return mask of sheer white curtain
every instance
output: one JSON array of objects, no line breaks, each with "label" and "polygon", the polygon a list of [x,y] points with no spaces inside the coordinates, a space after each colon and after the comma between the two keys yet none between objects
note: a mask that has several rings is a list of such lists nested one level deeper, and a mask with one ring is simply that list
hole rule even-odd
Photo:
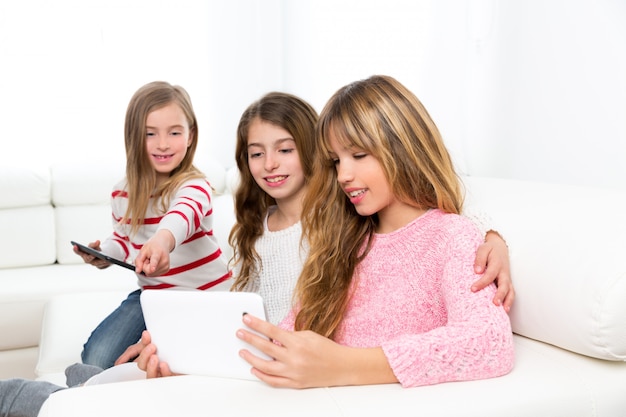
[{"label": "sheer white curtain", "polygon": [[626,0],[234,0],[4,0],[0,2],[0,119],[5,163],[47,164],[77,157],[124,158],[122,131],[125,108],[131,95],[140,85],[158,78],[182,85],[190,92],[200,121],[199,158],[214,157],[232,166],[235,130],[240,114],[249,103],[270,89],[297,93],[320,110],[331,94],[344,84],[377,73],[393,75],[413,90],[429,109],[460,169],[468,174],[626,187],[626,123],[626,24]]},{"label": "sheer white curtain", "polygon": [[285,25],[288,36],[285,40],[285,85],[313,103],[319,110],[334,91],[347,83],[376,74],[386,74],[396,78],[412,90],[424,104],[440,129],[459,169],[465,170],[463,147],[465,134],[464,123],[465,72],[467,64],[466,43],[466,19],[467,7],[464,0],[345,0],[340,2],[331,0],[285,0]]},{"label": "sheer white curtain", "polygon": [[124,159],[123,134],[124,115],[128,101],[138,87],[153,80],[164,80],[181,84],[188,89],[199,113],[207,112],[208,96],[201,93],[208,89],[208,55],[202,51],[207,50],[209,30],[205,22],[209,3],[138,0],[130,1],[16,0],[0,2],[0,55],[2,63],[0,77],[1,100],[0,121],[3,127],[3,148],[15,156],[13,162],[33,164],[48,164],[74,158],[88,159],[94,157]]},{"label": "sheer white curtain", "polygon": [[17,162],[42,164],[76,158],[124,158],[122,131],[125,108],[132,93],[146,82],[159,79],[183,85],[190,93],[199,118],[200,132],[198,158],[215,157],[229,165],[233,163],[235,127],[241,113],[249,103],[270,90],[282,90],[301,95],[319,110],[334,91],[345,83],[377,73],[392,74],[421,93],[425,58],[431,43],[428,39],[432,22],[428,15],[431,2],[426,0],[236,0],[96,0],[85,2],[74,0],[16,0],[0,2],[0,87],[2,94],[0,120],[5,127],[4,144]]},{"label": "sheer white curtain", "polygon": [[[89,1],[67,0],[9,0],[0,2],[0,123],[3,127],[2,142],[5,163],[45,165],[75,158],[85,159],[96,158],[124,160],[123,127],[126,104],[136,89],[152,80],[164,80],[184,86],[191,95],[200,125],[199,158],[212,156],[229,163],[233,158],[236,121],[247,103],[268,89],[282,89],[282,75],[280,9],[278,0],[199,1],[195,0],[97,0]],[[232,147],[222,145],[230,140]]]},{"label": "sheer white curtain", "polygon": [[376,73],[393,75],[412,89],[424,103],[440,128],[459,168],[467,174],[575,184],[626,188],[626,74],[626,0],[342,0],[284,0],[285,20],[285,86],[310,100],[319,109],[332,92],[348,82]]},{"label": "sheer white curtain", "polygon": [[267,92],[275,90],[284,91],[284,61],[283,50],[284,28],[282,24],[282,2],[278,0],[213,0],[209,2],[208,12],[203,24],[208,29],[208,44],[197,53],[206,56],[209,61],[206,76],[209,84],[204,93],[209,104],[205,115],[206,121],[202,129],[209,133],[207,152],[197,154],[199,158],[210,156],[217,158],[227,166],[234,165],[234,158],[236,127],[242,113],[249,104]]}]

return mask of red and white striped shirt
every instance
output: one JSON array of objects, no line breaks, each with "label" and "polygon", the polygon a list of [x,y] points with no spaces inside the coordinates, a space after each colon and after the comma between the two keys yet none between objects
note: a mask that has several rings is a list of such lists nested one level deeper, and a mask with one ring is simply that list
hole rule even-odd
[{"label": "red and white striped shirt", "polygon": [[106,254],[133,264],[143,244],[159,230],[165,229],[171,232],[175,239],[175,248],[170,254],[170,270],[162,276],[152,278],[137,274],[139,286],[143,289],[193,289],[206,290],[229,279],[231,275],[227,262],[213,233],[212,188],[206,179],[192,179],[182,184],[172,197],[167,212],[163,214],[155,213],[154,208],[160,207],[160,202],[150,199],[146,215],[136,234],[130,237],[130,224],[120,224],[119,221],[126,212],[128,205],[128,196],[125,179],[114,186],[111,198],[113,234],[101,244],[102,251]]}]

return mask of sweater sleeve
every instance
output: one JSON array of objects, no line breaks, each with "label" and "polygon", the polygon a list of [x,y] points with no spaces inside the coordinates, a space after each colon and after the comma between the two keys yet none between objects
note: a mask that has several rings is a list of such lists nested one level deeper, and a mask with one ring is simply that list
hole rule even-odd
[{"label": "sweater sleeve", "polygon": [[126,188],[126,180],[124,179],[114,185],[110,197],[112,233],[107,237],[101,241],[101,248],[102,252],[114,258],[126,261],[132,261],[131,256],[131,252],[132,248],[127,235],[127,227],[120,224],[119,221],[124,215],[128,205],[127,202],[128,200]]},{"label": "sweater sleeve", "polygon": [[172,233],[178,246],[187,239],[191,237],[201,224],[203,218],[212,214],[212,199],[211,188],[209,184],[206,180],[192,180],[183,184],[177,191],[170,202],[169,208],[159,223],[158,230],[166,229]]},{"label": "sweater sleeve", "polygon": [[447,324],[419,334],[405,334],[384,342],[382,347],[394,373],[402,385],[406,387],[435,384],[443,382],[481,379],[503,375],[511,370],[514,360],[514,350],[509,318],[503,309],[490,302],[496,287],[492,285],[477,293],[472,293],[470,288],[475,276],[473,272],[473,264],[476,246],[481,242],[475,231],[467,227],[458,227],[447,234],[447,241],[440,254],[444,260],[441,284],[441,293],[447,315]]}]

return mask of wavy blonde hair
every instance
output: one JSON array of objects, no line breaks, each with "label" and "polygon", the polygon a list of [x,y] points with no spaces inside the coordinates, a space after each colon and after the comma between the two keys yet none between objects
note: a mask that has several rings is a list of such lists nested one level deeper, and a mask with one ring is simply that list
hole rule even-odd
[{"label": "wavy blonde hair", "polygon": [[[194,157],[198,139],[198,128],[197,121],[189,95],[184,88],[161,81],[156,81],[147,84],[138,89],[132,97],[127,108],[124,131],[126,154],[126,174],[128,198],[128,208],[120,223],[130,223],[130,234],[135,234],[143,222],[148,208],[150,197],[161,198],[161,205],[154,208],[164,214],[167,210],[171,197],[183,182],[193,178],[203,178],[204,176],[193,164]],[[183,112],[188,122],[191,142],[186,154],[180,165],[171,172],[169,179],[156,188],[156,173],[150,162],[149,156],[146,148],[146,121],[149,113],[164,107],[172,103],[178,104]]]},{"label": "wavy blonde hair", "polygon": [[304,200],[302,221],[304,234],[309,239],[310,251],[294,293],[300,305],[294,326],[298,330],[309,329],[332,339],[341,321],[350,297],[351,284],[357,265],[366,255],[378,221],[377,216],[360,216],[347,198],[338,183],[336,169],[331,157],[330,138],[334,138],[342,145],[361,149],[375,157],[380,163],[394,194],[399,201],[420,208],[438,208],[449,213],[460,213],[463,201],[460,182],[437,127],[418,98],[399,82],[389,76],[374,76],[345,86],[334,94],[321,112],[316,132],[318,147],[315,158],[314,171]]},{"label": "wavy blonde hair", "polygon": [[256,120],[267,122],[286,130],[294,139],[305,179],[305,183],[309,181],[313,170],[312,166],[315,140],[315,131],[318,115],[311,105],[298,97],[287,93],[277,92],[270,92],[251,104],[241,116],[237,131],[236,160],[240,176],[240,181],[234,197],[235,203],[236,222],[229,236],[229,243],[235,250],[231,263],[240,265],[240,272],[235,279],[232,290],[243,290],[256,275],[262,260],[254,248],[256,240],[263,234],[263,221],[269,207],[276,204],[275,200],[259,187],[250,172],[248,157],[248,135],[251,124]]}]

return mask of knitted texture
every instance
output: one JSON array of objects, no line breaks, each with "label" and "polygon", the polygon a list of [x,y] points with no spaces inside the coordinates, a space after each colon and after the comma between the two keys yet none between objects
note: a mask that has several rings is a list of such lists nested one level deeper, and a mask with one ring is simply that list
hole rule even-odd
[{"label": "knitted texture", "polygon": [[270,231],[267,226],[267,215],[264,222],[264,234],[255,242],[255,248],[261,258],[261,262],[257,269],[254,279],[246,286],[245,290],[259,293],[264,300],[267,318],[269,322],[276,324],[282,320],[292,307],[292,294],[301,271],[304,260],[308,252],[306,241],[302,247],[300,240],[302,233],[302,228],[300,222],[279,231]]},{"label": "knitted texture", "polygon": [[[496,290],[493,284],[478,293],[472,293],[470,289],[472,283],[480,277],[473,272],[476,248],[484,239],[475,225],[465,217],[431,210],[403,227],[389,234],[376,234],[370,252],[357,268],[353,283],[353,293],[335,339],[338,343],[354,347],[382,347],[392,369],[402,386],[409,387],[452,381],[481,379],[503,375],[511,370],[514,362],[514,347],[509,319],[502,307],[497,307],[491,302]],[[282,328],[293,329],[293,312],[281,324]]]}]

